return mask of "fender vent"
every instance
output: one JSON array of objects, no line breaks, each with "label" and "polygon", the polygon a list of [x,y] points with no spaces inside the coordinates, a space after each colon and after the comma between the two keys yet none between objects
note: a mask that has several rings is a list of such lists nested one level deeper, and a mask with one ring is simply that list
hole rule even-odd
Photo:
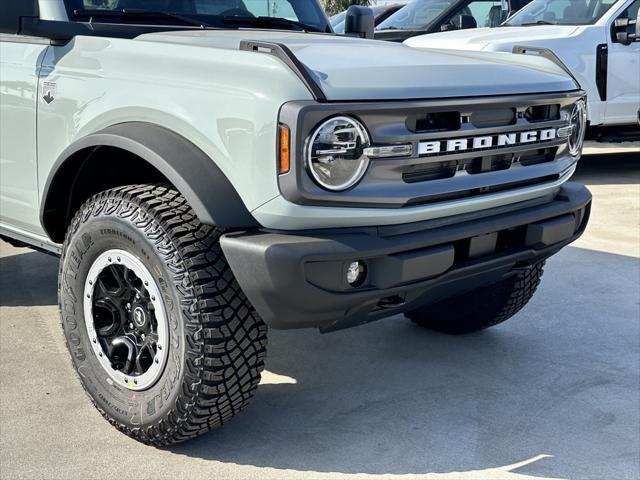
[{"label": "fender vent", "polygon": [[596,53],[596,84],[599,96],[601,101],[607,101],[607,80],[608,58],[608,44],[601,44],[597,46]]}]

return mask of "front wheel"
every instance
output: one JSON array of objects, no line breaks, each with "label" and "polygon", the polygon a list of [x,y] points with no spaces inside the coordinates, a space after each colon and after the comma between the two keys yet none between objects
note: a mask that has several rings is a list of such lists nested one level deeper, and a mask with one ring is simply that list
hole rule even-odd
[{"label": "front wheel", "polygon": [[171,188],[152,185],[132,185],[101,192],[83,205],[72,221],[64,244],[59,277],[59,297],[63,329],[75,368],[84,388],[102,415],[124,433],[142,442],[159,446],[178,443],[226,423],[245,406],[256,390],[264,364],[267,328],[247,300],[236,282],[219,246],[220,232],[213,227],[202,225],[181,195]]},{"label": "front wheel", "polygon": [[522,270],[510,277],[500,281],[444,300],[433,304],[410,311],[404,314],[413,322],[423,327],[443,333],[452,334],[465,334],[488,328],[503,322],[509,319],[523,308],[533,296],[540,282],[543,272],[544,260],[526,269]]}]

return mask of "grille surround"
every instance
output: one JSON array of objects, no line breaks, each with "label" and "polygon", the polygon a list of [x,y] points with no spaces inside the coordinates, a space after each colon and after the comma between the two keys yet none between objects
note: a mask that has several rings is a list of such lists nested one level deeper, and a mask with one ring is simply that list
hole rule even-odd
[{"label": "grille surround", "polygon": [[[490,193],[502,185],[514,185],[514,190],[524,183],[554,183],[547,180],[553,176],[558,179],[578,160],[567,152],[566,139],[555,139],[542,142],[530,142],[512,145],[425,155],[418,155],[418,144],[424,142],[461,139],[557,128],[568,125],[567,115],[573,104],[585,95],[579,91],[546,94],[396,102],[320,103],[310,101],[290,102],[282,107],[279,120],[292,128],[292,158],[296,159],[290,172],[277,178],[284,199],[297,204],[306,205],[380,208],[401,208],[445,200],[463,191],[483,191]],[[366,125],[373,146],[411,144],[414,152],[411,156],[372,159],[364,179],[349,190],[336,194],[323,190],[313,183],[304,168],[302,156],[308,137],[317,125],[328,118],[338,115],[353,116]],[[454,177],[436,178],[425,181],[406,182],[403,176],[407,171],[443,161],[456,162],[456,166],[475,160],[481,164],[485,157],[495,158],[510,154],[512,159],[509,168],[499,168],[469,173],[466,168],[457,168]],[[440,130],[416,133],[407,128],[408,118],[431,112],[456,111],[461,115],[460,129],[448,131]],[[516,124],[475,128],[470,119],[475,110],[507,109],[512,108],[516,111]],[[559,104],[559,119],[529,122],[524,114],[531,106]],[[539,153],[546,148],[556,149],[552,158]],[[516,159],[533,159],[523,163]]]}]

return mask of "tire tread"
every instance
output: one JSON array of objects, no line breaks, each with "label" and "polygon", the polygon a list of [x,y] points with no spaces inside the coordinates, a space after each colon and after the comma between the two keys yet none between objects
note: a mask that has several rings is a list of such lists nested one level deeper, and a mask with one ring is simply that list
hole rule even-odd
[{"label": "tire tread", "polygon": [[183,383],[175,405],[169,413],[154,426],[134,428],[114,420],[91,399],[102,415],[119,430],[141,442],[157,446],[166,446],[187,440],[226,423],[244,408],[257,389],[266,356],[267,328],[246,298],[228,266],[218,242],[223,230],[201,224],[184,198],[170,186],[141,184],[116,187],[97,194],[88,200],[78,211],[72,220],[63,247],[63,260],[71,238],[81,225],[100,215],[114,215],[132,222],[155,246],[156,251],[163,259],[182,297],[180,306],[184,323],[186,359]]},{"label": "tire tread", "polygon": [[488,328],[499,324],[511,318],[523,308],[530,300],[539,286],[544,269],[545,262],[541,261],[500,282],[449,298],[435,304],[420,308],[406,313],[407,318],[418,325],[433,330],[450,334],[467,334]]}]

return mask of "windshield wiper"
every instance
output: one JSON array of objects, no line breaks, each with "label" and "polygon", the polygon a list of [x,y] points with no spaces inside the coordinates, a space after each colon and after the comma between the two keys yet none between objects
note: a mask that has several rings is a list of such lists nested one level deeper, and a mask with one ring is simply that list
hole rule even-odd
[{"label": "windshield wiper", "polygon": [[325,31],[320,28],[284,18],[274,17],[267,17],[261,16],[257,17],[233,16],[226,16],[221,18],[224,23],[248,23],[259,26],[265,26],[294,27],[298,27],[304,31],[319,32],[323,33]]},{"label": "windshield wiper", "polygon": [[[520,24],[520,26],[527,26],[546,25],[557,25],[557,23],[549,21],[543,20],[537,20],[536,22],[532,22],[524,23]],[[506,25],[509,26],[514,26],[512,25]]]},{"label": "windshield wiper", "polygon": [[80,9],[74,10],[74,15],[78,16],[99,17],[117,17],[160,18],[175,20],[179,21],[184,24],[204,28],[211,27],[211,25],[196,19],[178,14],[164,11],[125,8],[123,9],[114,10],[98,9]]}]

